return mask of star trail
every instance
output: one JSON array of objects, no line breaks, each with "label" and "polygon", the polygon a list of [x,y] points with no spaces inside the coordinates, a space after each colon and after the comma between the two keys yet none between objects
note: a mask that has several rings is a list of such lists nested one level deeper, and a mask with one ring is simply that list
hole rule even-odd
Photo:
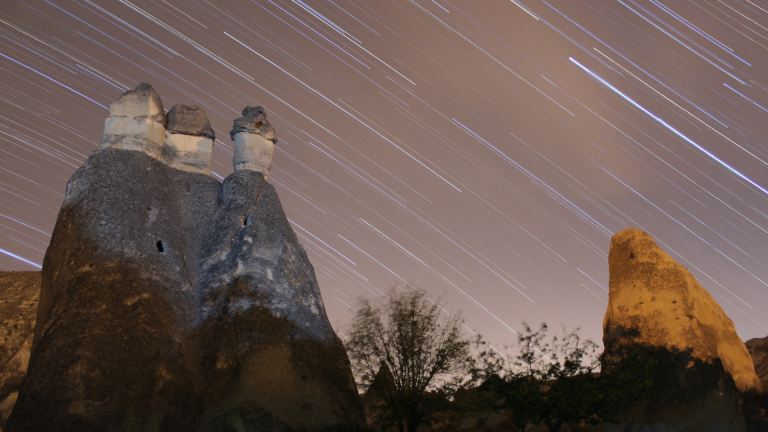
[{"label": "star trail", "polygon": [[99,145],[109,104],[142,81],[154,85],[168,110],[175,103],[202,105],[216,133],[212,169],[218,180],[232,173],[233,144],[227,133],[245,105],[263,105],[279,137],[270,179],[315,268],[329,317],[338,332],[350,321],[360,296],[379,297],[393,284],[420,286],[462,312],[468,327],[496,345],[512,340],[522,320],[582,328],[582,335],[600,341],[608,293],[608,251],[611,235],[631,226],[647,231],[676,260],[687,267],[723,308],[744,340],[768,333],[768,2],[744,0],[661,1],[425,0],[303,0],[7,1],[0,8],[0,270],[37,270],[42,262],[69,177]]}]

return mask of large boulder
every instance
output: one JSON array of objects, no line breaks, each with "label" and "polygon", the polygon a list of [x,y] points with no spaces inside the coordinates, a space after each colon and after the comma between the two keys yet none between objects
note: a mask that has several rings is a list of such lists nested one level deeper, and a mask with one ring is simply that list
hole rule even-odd
[{"label": "large boulder", "polygon": [[[70,180],[43,265],[39,307],[29,367],[7,426],[8,432],[100,431],[264,431],[319,430],[337,425],[360,426],[365,420],[345,349],[329,323],[311,263],[284,214],[276,192],[261,172],[243,168],[221,183],[206,174],[177,169],[146,153],[113,146],[94,151]],[[195,109],[178,109],[170,130],[184,134],[203,133],[207,128]],[[121,99],[158,102],[148,95],[124,95]]]},{"label": "large boulder", "polygon": [[23,379],[26,374],[32,342],[40,291],[41,271],[25,271],[23,272],[0,272],[0,429],[4,428],[17,397],[19,388]]},{"label": "large boulder", "polygon": [[[653,349],[664,371],[657,371],[657,384],[650,404],[633,412],[631,422],[611,430],[634,431],[679,431],[686,430],[709,431],[731,431],[744,430],[744,420],[739,410],[738,391],[761,388],[747,349],[736,333],[733,323],[717,303],[689,272],[658,247],[649,234],[636,229],[627,229],[613,236],[609,256],[610,286],[608,307],[604,320],[604,343],[607,349],[637,342]],[[679,370],[676,375],[669,370]]]}]

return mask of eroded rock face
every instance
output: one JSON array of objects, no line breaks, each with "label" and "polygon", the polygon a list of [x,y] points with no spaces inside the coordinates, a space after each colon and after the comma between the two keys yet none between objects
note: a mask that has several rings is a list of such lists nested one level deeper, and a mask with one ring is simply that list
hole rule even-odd
[{"label": "eroded rock face", "polygon": [[172,107],[168,114],[168,126],[164,143],[160,153],[160,161],[172,167],[186,171],[210,175],[213,145],[215,138],[215,134],[203,109],[198,106],[177,105]]},{"label": "eroded rock face", "polygon": [[[609,256],[610,282],[609,302],[604,321],[604,343],[607,348],[614,344],[639,343],[674,353],[689,352],[692,360],[700,359],[705,366],[715,364],[708,371],[700,390],[684,402],[675,397],[663,405],[649,405],[635,413],[634,423],[625,429],[610,429],[631,431],[672,430],[728,431],[744,430],[744,420],[740,412],[735,387],[742,390],[761,387],[747,349],[738,336],[732,322],[717,303],[689,272],[658,247],[649,234],[636,229],[627,229],[613,236]],[[682,376],[669,379],[681,379],[679,387],[693,389],[699,383],[687,384]],[[723,376],[709,376],[717,370]],[[651,398],[661,399],[665,395],[656,395]]]},{"label": "eroded rock face", "polygon": [[753,361],[756,373],[761,382],[764,389],[768,389],[768,337],[763,338],[755,338],[748,340],[745,344]]},{"label": "eroded rock face", "polygon": [[23,272],[0,272],[0,428],[4,428],[18,394],[18,390],[26,373],[32,344],[33,334],[39,300],[41,277],[41,271],[25,271]]},{"label": "eroded rock face", "polygon": [[274,150],[274,145],[277,141],[277,136],[274,130],[267,120],[265,111],[261,106],[256,107],[246,107],[242,113],[243,117],[235,120],[230,135],[231,139],[235,141],[235,148],[233,162],[235,173],[244,170],[250,170],[262,173],[267,181],[269,177],[269,172],[271,168]]},{"label": "eroded rock face", "polygon": [[273,144],[277,143],[277,135],[267,119],[265,110],[260,106],[252,107],[248,106],[243,109],[241,118],[234,120],[233,128],[230,132],[230,138],[234,140],[236,134],[243,132],[254,134],[258,134],[262,136],[266,139],[272,141]]},{"label": "eroded rock face", "polygon": [[196,273],[193,263],[200,243],[199,234],[219,196],[219,182],[210,177],[181,171],[167,166],[141,152],[110,148],[93,152],[71,178],[43,264],[41,295],[33,349],[28,371],[8,425],[8,431],[30,431],[195,430],[198,415],[191,412],[203,410],[194,328],[197,300],[194,288]]},{"label": "eroded rock face", "polygon": [[604,341],[607,345],[621,338],[626,329],[636,329],[640,331],[638,342],[651,346],[693,350],[692,355],[703,360],[720,359],[726,371],[730,373],[740,390],[762,388],[746,347],[739,337],[732,322],[713,298],[684,267],[676,262],[660,248],[648,234],[636,229],[626,229],[612,238],[609,259],[610,283],[609,304],[604,320]]},{"label": "eroded rock face", "polygon": [[161,98],[149,84],[143,83],[132,90],[126,92],[115,102],[110,105],[110,115],[106,120],[102,139],[101,148],[116,148],[143,152],[155,158],[159,157],[161,147],[165,140],[165,128],[167,121]]},{"label": "eroded rock face", "polygon": [[310,431],[334,424],[362,424],[363,414],[345,350],[329,324],[311,264],[284,215],[276,193],[260,173],[246,169],[227,178],[223,185],[209,176],[175,169],[140,152],[110,148],[94,152],[70,180],[43,267],[40,306],[29,370],[8,424],[8,431],[215,431],[256,430],[267,423],[272,431],[305,428]]}]

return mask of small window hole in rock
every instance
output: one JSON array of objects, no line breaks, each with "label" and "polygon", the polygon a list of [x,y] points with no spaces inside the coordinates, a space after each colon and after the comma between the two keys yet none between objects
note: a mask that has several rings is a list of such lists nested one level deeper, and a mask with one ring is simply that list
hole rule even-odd
[{"label": "small window hole in rock", "polygon": [[165,252],[165,248],[163,243],[162,240],[159,240],[156,244],[157,248],[160,253],[164,253]]},{"label": "small window hole in rock", "polygon": [[244,227],[250,225],[250,217],[251,216],[247,217],[243,220],[243,225]]},{"label": "small window hole in rock", "polygon": [[634,253],[632,252],[629,257],[630,259],[634,259],[635,257]]}]

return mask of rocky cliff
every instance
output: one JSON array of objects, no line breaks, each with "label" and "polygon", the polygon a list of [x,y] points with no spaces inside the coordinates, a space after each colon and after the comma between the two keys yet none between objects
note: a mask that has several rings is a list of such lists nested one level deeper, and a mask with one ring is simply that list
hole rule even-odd
[{"label": "rocky cliff", "polygon": [[123,95],[110,108],[101,149],[93,152],[71,178],[43,264],[41,295],[31,359],[7,431],[254,431],[269,423],[271,430],[318,429],[338,424],[357,425],[365,421],[345,350],[328,322],[313,268],[285,216],[274,188],[267,181],[275,135],[262,108],[246,108],[243,114],[247,121],[255,110],[261,115],[259,127],[237,131],[236,142],[238,170],[221,184],[209,175],[213,132],[202,108],[176,105],[166,117],[160,98],[147,83]]},{"label": "rocky cliff", "polygon": [[636,229],[627,229],[613,236],[609,254],[610,287],[608,308],[604,320],[604,343],[607,349],[617,344],[638,343],[654,348],[660,356],[660,367],[666,367],[674,372],[659,371],[656,381],[668,381],[658,385],[656,391],[667,393],[654,395],[650,404],[637,412],[629,427],[615,430],[656,430],[673,431],[680,430],[720,431],[743,430],[744,420],[739,411],[738,393],[735,387],[742,391],[761,388],[751,359],[744,344],[738,336],[732,322],[717,303],[689,272],[663,251],[647,233]]}]

